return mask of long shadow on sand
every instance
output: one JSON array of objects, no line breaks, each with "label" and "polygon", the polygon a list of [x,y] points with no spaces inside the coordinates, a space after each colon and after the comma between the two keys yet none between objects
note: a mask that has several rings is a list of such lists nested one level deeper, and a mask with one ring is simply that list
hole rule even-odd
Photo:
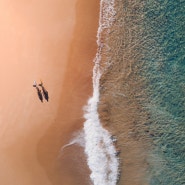
[{"label": "long shadow on sand", "polygon": [[43,98],[41,90],[37,87],[36,87],[38,98],[39,98],[41,102],[43,102]]},{"label": "long shadow on sand", "polygon": [[48,92],[45,88],[42,83],[38,85],[41,86],[42,90],[42,93],[46,101],[49,101],[49,97]]}]

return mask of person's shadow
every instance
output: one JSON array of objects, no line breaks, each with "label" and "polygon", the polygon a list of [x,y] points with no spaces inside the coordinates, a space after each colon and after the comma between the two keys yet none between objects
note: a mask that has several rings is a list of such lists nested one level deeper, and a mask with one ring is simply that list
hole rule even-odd
[{"label": "person's shadow", "polygon": [[36,87],[37,93],[38,96],[41,102],[43,102],[43,97],[41,91],[38,87]]},{"label": "person's shadow", "polygon": [[43,85],[42,80],[41,83],[39,85],[42,89],[42,91],[43,95],[47,102],[48,100],[49,102],[49,96],[48,92]]}]

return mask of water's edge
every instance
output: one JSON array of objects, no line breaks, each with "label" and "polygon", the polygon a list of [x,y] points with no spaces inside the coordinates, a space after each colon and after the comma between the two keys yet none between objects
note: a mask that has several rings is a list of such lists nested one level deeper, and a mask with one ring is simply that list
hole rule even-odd
[{"label": "water's edge", "polygon": [[90,177],[94,185],[114,185],[117,183],[119,171],[118,169],[119,165],[118,159],[116,156],[116,149],[114,145],[114,142],[112,138],[110,133],[102,127],[99,117],[97,108],[99,101],[99,83],[101,75],[101,67],[102,53],[104,46],[103,39],[109,31],[109,29],[114,20],[115,11],[114,8],[114,0],[100,0],[100,11],[99,26],[97,36],[97,43],[98,47],[95,59],[94,60],[95,65],[93,71],[93,96],[88,100],[88,104],[84,109],[84,116],[86,120],[84,124],[84,128],[83,128],[85,136],[85,152],[87,156],[87,162],[89,167],[91,171]]}]

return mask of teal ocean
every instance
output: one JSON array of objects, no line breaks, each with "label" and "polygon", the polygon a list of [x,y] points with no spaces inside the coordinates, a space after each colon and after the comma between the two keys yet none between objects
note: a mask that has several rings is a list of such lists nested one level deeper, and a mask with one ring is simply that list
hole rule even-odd
[{"label": "teal ocean", "polygon": [[143,13],[144,15],[142,26],[144,28],[143,35],[145,39],[144,47],[140,51],[142,54],[142,67],[139,74],[145,79],[145,92],[148,98],[143,102],[143,106],[149,114],[149,118],[148,123],[145,123],[149,130],[149,136],[152,142],[152,153],[149,159],[149,173],[150,179],[149,181],[151,185],[185,185],[185,0],[149,0],[144,3]]}]

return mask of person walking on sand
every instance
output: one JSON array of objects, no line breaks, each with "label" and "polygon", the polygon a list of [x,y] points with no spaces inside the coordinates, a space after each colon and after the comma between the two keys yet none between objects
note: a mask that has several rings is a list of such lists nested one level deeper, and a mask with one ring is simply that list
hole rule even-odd
[{"label": "person walking on sand", "polygon": [[33,87],[37,87],[37,84],[35,80],[34,79]]}]

